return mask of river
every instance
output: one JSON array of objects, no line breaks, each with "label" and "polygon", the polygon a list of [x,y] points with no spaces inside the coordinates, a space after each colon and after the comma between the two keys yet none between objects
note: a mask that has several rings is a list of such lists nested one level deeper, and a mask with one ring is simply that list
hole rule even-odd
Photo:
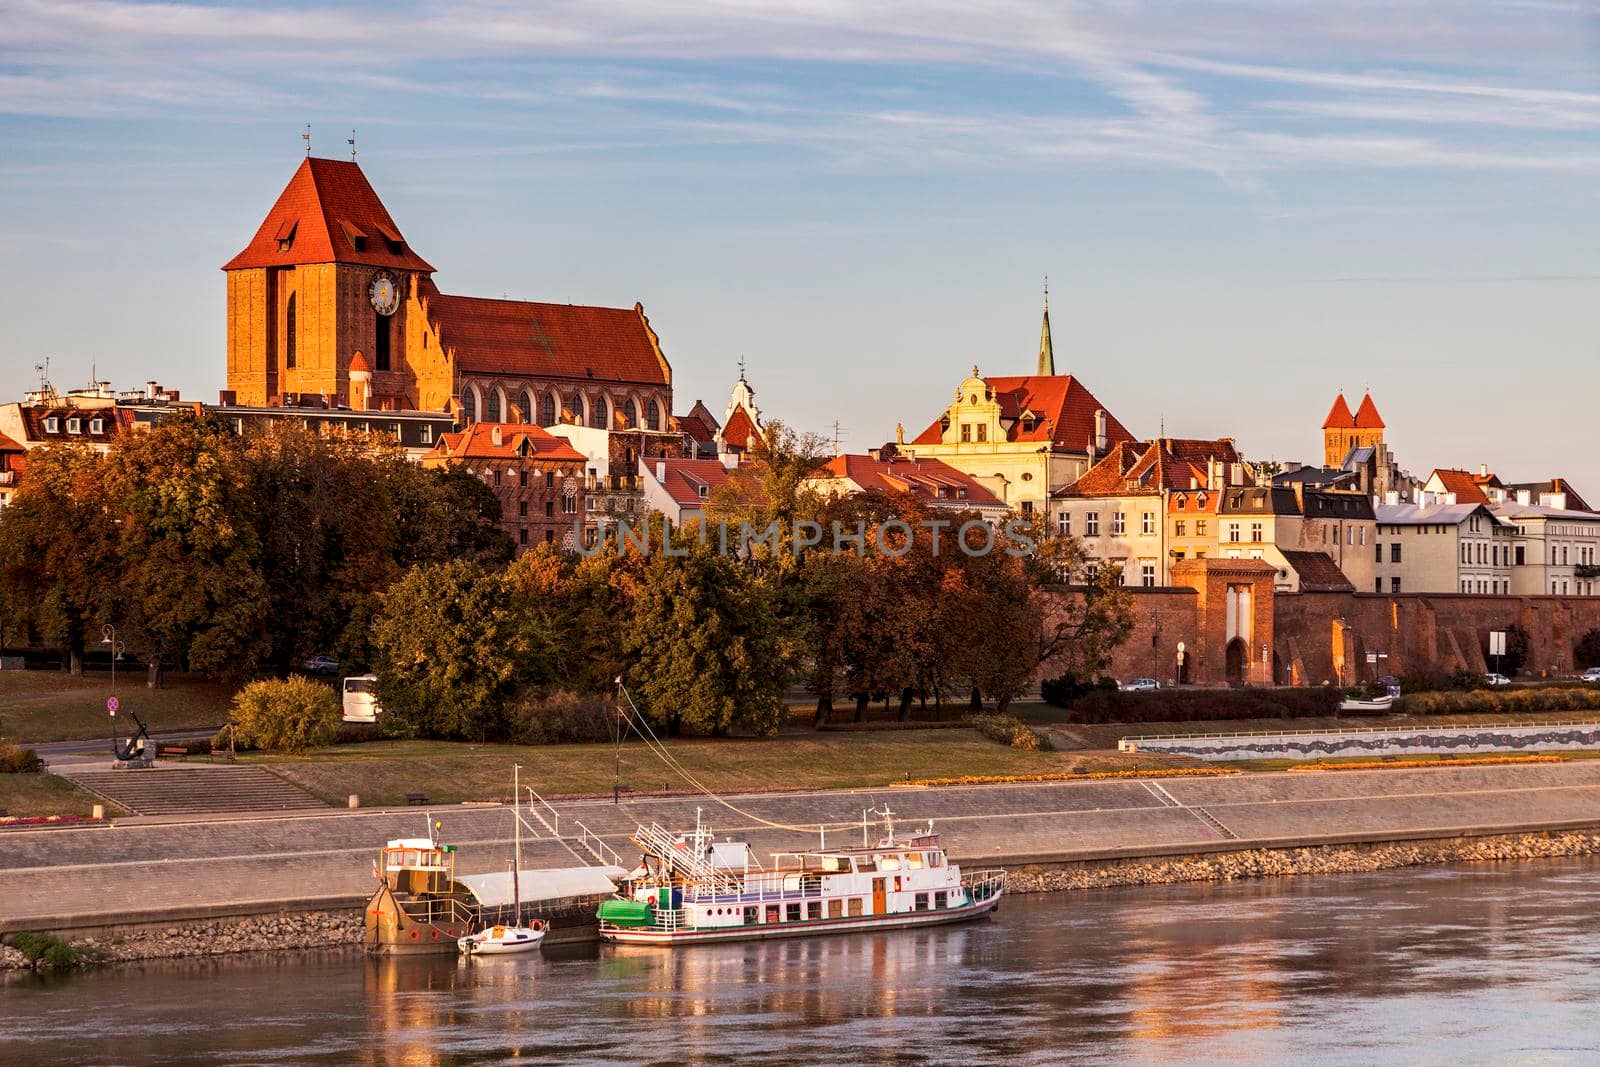
[{"label": "river", "polygon": [[992,921],[929,930],[665,950],[571,947],[534,958],[460,963],[453,959],[377,961],[340,953],[226,961],[149,963],[49,978],[23,976],[0,985],[0,1063],[450,1064],[521,1063],[1054,1063],[1058,1062],[1581,1063],[1600,1058],[1600,860],[1589,858],[1209,885],[1150,887],[1010,898]]}]

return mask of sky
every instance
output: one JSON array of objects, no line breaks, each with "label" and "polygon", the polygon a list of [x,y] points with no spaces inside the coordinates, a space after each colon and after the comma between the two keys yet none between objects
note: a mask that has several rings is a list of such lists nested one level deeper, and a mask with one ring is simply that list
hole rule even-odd
[{"label": "sky", "polygon": [[222,263],[245,245],[303,155],[308,122],[315,154],[347,159],[352,128],[360,164],[444,292],[619,306],[642,302],[673,365],[678,411],[702,399],[720,415],[742,356],[764,413],[861,451],[933,422],[967,372],[1031,373],[1036,359],[1043,278],[1048,275],[1057,370],[1077,375],[1136,436],[1233,436],[1250,459],[1321,461],[1321,423],[1336,393],[1372,389],[1400,464],[1422,477],[1435,466],[1488,467],[1510,481],[1561,475],[1600,498],[1600,3],[1538,0],[1486,3],[1243,0],[1077,3],[752,0],[306,4],[274,0],[237,4],[0,0],[0,399],[19,399],[46,357],[57,388],[99,377],[129,388],[152,378],[205,400],[226,384]]}]

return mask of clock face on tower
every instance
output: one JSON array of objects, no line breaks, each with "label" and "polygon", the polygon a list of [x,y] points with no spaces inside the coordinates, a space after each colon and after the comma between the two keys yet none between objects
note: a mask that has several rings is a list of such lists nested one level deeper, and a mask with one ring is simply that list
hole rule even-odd
[{"label": "clock face on tower", "polygon": [[369,287],[369,296],[372,306],[378,313],[386,316],[391,315],[398,309],[400,299],[399,284],[394,275],[385,269],[374,274]]}]

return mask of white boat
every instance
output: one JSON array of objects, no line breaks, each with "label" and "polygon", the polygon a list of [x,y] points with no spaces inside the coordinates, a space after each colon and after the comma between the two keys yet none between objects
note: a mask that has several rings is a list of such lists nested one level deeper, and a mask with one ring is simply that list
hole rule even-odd
[{"label": "white boat", "polygon": [[633,839],[644,851],[646,859],[623,894],[602,903],[597,915],[601,940],[621,944],[669,945],[803,936],[959,922],[984,915],[997,908],[1005,886],[1004,870],[980,871],[964,877],[958,865],[950,864],[932,827],[897,840],[889,812],[884,812],[887,833],[874,844],[867,844],[865,820],[862,846],[775,853],[771,868],[759,865],[744,842],[713,842],[710,829],[699,823],[692,834],[674,836],[658,826],[640,827]]},{"label": "white boat", "polygon": [[511,873],[514,924],[497,924],[459,938],[457,942],[459,951],[466,956],[520,953],[536,949],[545,936],[543,924],[536,920],[530,925],[522,925],[520,842],[521,816],[516,809],[520,802],[520,766],[514,766],[513,812],[514,818],[514,849]]},{"label": "white boat", "polygon": [[1347,712],[1358,712],[1389,711],[1392,707],[1395,698],[1389,695],[1368,699],[1346,698],[1339,705],[1339,710]]}]

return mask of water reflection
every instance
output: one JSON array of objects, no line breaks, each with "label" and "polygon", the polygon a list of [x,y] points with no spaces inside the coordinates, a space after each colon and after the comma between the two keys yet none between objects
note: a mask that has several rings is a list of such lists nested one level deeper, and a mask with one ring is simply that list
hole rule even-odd
[{"label": "water reflection", "polygon": [[15,979],[0,987],[9,1026],[0,1032],[0,1063],[119,1063],[163,1061],[381,1064],[843,1062],[850,1064],[1103,1061],[1109,1058],[1245,1063],[1504,1060],[1587,1061],[1600,1051],[1589,1007],[1600,994],[1600,946],[1590,933],[1600,896],[1600,862],[1577,860],[1537,864],[1430,869],[1333,878],[1121,890],[1008,900],[994,921],[954,927],[816,939],[699,946],[686,950],[555,945],[543,955],[462,962],[450,957],[371,960],[346,954],[218,963],[161,963],[52,980]]}]

